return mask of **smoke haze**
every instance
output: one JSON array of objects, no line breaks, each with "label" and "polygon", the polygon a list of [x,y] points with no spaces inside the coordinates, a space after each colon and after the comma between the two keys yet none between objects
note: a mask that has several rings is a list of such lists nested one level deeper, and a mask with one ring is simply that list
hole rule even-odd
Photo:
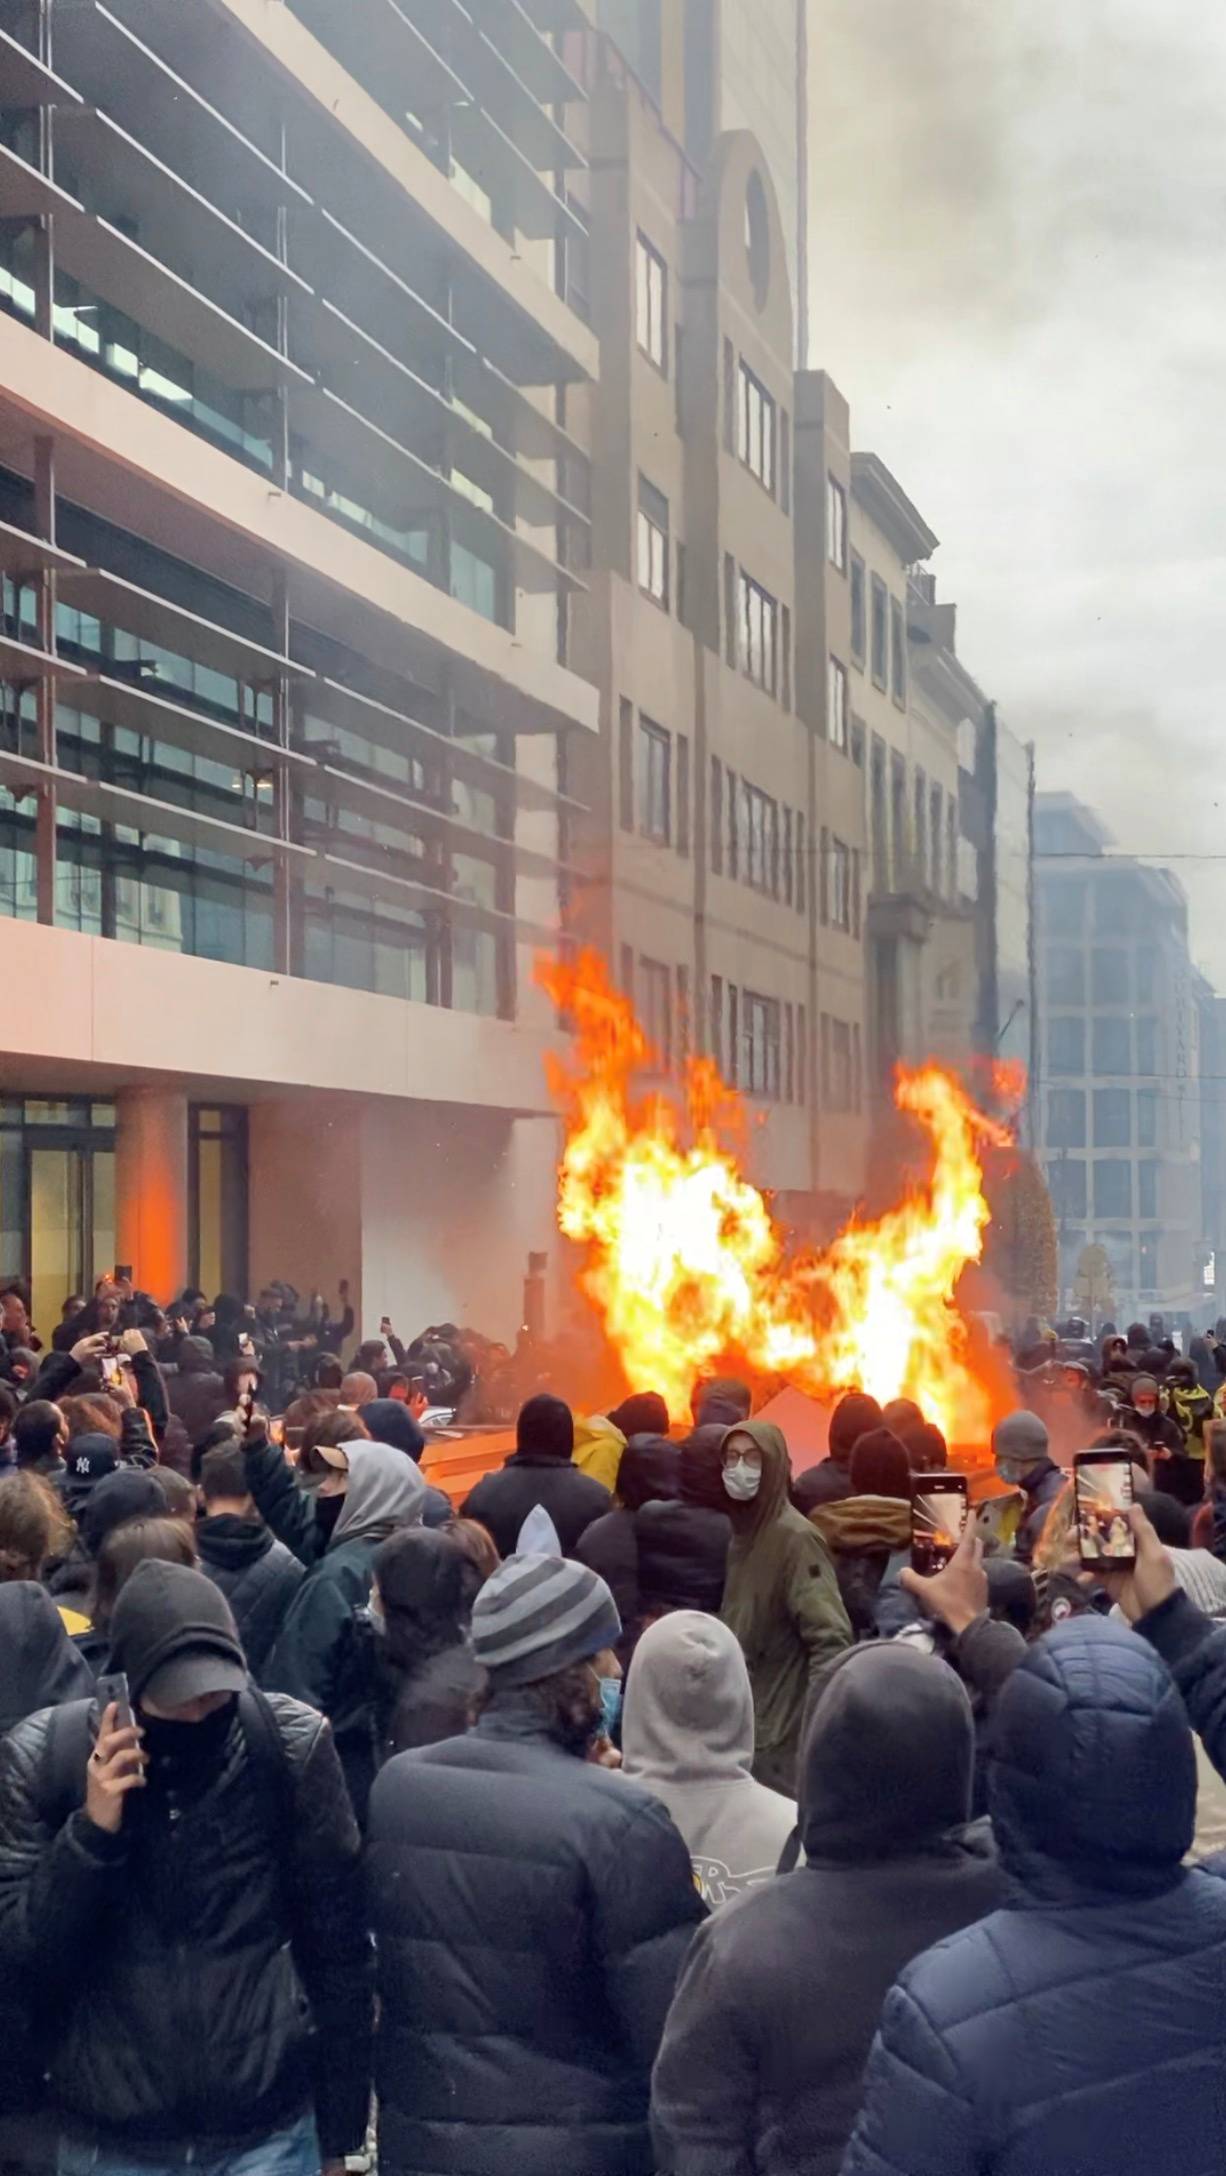
[{"label": "smoke haze", "polygon": [[[933,561],[943,596],[959,602],[959,652],[1021,737],[1037,741],[1040,786],[1069,788],[1096,804],[1124,849],[1173,856],[1226,851],[1220,804],[1226,441],[1226,12],[1184,0],[811,0],[813,363],[828,368],[852,401],[854,445],[879,451],[945,542]],[[1193,952],[1226,990],[1226,859],[1173,864],[1191,893]]]}]

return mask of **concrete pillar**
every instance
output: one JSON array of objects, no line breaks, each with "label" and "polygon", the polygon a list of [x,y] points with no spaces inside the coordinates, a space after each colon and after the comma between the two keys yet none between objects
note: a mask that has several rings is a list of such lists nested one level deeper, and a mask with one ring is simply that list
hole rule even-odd
[{"label": "concrete pillar", "polygon": [[135,1284],[164,1303],[185,1288],[188,1272],[188,1108],[185,1094],[137,1087],[117,1093],[116,1178],[117,1257],[121,1263],[131,1263]]}]

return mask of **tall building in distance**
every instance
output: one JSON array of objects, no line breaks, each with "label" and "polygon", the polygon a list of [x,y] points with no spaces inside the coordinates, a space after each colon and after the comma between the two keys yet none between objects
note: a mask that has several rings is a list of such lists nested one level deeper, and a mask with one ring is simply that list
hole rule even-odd
[{"label": "tall building in distance", "polygon": [[1208,1296],[1201,1157],[1202,1093],[1200,1045],[1205,988],[1189,957],[1187,896],[1172,873],[1112,852],[1111,834],[1091,810],[1068,793],[1040,793],[1035,814],[1038,969],[1040,1000],[1039,1148],[1059,1232],[1062,1298],[1070,1304],[1082,1249],[1100,1243],[1112,1264],[1117,1318],[1152,1312],[1200,1319]]}]

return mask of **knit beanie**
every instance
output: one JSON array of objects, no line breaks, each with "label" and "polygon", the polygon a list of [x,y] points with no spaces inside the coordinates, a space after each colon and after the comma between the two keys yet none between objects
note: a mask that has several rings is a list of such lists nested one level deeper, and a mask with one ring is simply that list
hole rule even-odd
[{"label": "knit beanie", "polygon": [[876,1398],[859,1392],[849,1392],[841,1400],[832,1413],[829,1432],[829,1454],[836,1464],[847,1466],[856,1443],[861,1436],[882,1426],[882,1412]]},{"label": "knit beanie", "polygon": [[853,1494],[893,1498],[909,1502],[912,1494],[911,1467],[906,1448],[888,1429],[881,1427],[861,1435],[852,1452],[850,1474]]},{"label": "knit beanie", "polygon": [[1020,1463],[1027,1460],[1036,1463],[1049,1454],[1049,1437],[1047,1428],[1040,1416],[1029,1409],[1019,1409],[998,1421],[992,1436],[992,1448],[995,1458],[1004,1457]]},{"label": "knit beanie", "polygon": [[669,1424],[669,1414],[664,1399],[656,1393],[647,1392],[629,1396],[606,1416],[628,1441],[638,1435],[667,1436]]},{"label": "knit beanie", "polygon": [[475,1658],[489,1672],[492,1690],[532,1685],[617,1644],[621,1634],[620,1618],[609,1587],[598,1575],[575,1562],[558,1557],[509,1557],[484,1584],[473,1605],[472,1641]]},{"label": "knit beanie", "polygon": [[560,1399],[545,1392],[528,1399],[520,1410],[516,1425],[516,1444],[518,1453],[534,1454],[568,1460],[572,1458],[574,1447],[574,1424],[572,1410]]}]

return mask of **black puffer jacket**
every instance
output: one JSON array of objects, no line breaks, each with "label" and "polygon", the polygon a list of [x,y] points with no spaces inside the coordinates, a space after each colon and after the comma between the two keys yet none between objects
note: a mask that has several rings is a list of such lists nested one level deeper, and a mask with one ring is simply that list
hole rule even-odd
[{"label": "black puffer jacket", "polygon": [[64,2128],[107,2141],[121,2157],[142,2142],[238,2148],[294,2121],[315,2095],[325,2158],[355,2149],[365,2133],[369,2076],[370,1962],[358,1891],[358,1838],[330,1731],[317,1714],[288,1699],[271,1704],[287,1764],[284,1811],[270,1804],[237,1714],[202,1791],[173,1795],[152,1770],[148,1789],[129,1798],[119,1835],[103,1834],[78,1805],[57,1829],[48,1796],[50,1711],[30,1717],[0,1747],[0,1978],[19,1981],[48,2019],[47,2047],[51,2098]]},{"label": "black puffer jacket", "polygon": [[219,1514],[202,1520],[195,1531],[201,1565],[229,1602],[252,1675],[260,1678],[294,1596],[306,1573],[302,1563],[257,1519],[245,1519],[233,1514]]},{"label": "black puffer jacket", "polygon": [[381,2010],[377,2071],[380,2111],[380,2168],[390,2176],[647,2176],[653,2166],[646,2121],[650,2073],[678,1970],[694,1927],[704,1917],[686,1847],[661,1807],[638,1787],[559,1748],[529,1700],[506,1695],[467,1737],[396,1758],[384,1768],[372,1793],[368,1879],[379,1957]]},{"label": "black puffer jacket", "polygon": [[565,1556],[573,1553],[578,1540],[593,1522],[612,1507],[610,1490],[574,1465],[571,1458],[532,1452],[517,1452],[509,1457],[501,1471],[484,1476],[462,1506],[462,1516],[484,1523],[504,1558],[516,1552],[520,1530],[531,1511],[540,1504],[551,1518]]}]

